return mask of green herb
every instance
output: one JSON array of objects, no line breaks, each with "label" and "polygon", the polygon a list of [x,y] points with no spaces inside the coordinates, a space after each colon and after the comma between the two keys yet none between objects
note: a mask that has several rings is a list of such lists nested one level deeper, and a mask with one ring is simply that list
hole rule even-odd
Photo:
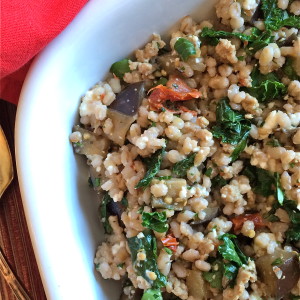
[{"label": "green herb", "polygon": [[204,174],[205,176],[210,177],[212,173],[213,169],[211,167],[207,169]]},{"label": "green herb", "polygon": [[191,56],[196,54],[196,50],[194,44],[190,41],[184,38],[179,38],[176,42],[174,46],[174,48],[182,59],[183,61],[187,61],[187,59]]},{"label": "green herb", "polygon": [[242,264],[246,264],[247,263],[247,259],[245,255],[244,255],[233,241],[232,239],[235,239],[236,237],[235,235],[226,233],[219,237],[219,240],[223,241],[223,244],[218,247],[219,252],[225,260],[236,262],[238,266],[242,266]]},{"label": "green herb", "polygon": [[293,242],[298,242],[300,239],[300,211],[297,207],[297,205],[295,201],[285,199],[283,203],[282,208],[286,210],[289,216],[291,223],[289,228],[286,232],[286,237],[288,242],[295,241]]},{"label": "green herb", "polygon": [[218,31],[214,29],[206,27],[204,27],[199,35],[201,41],[210,45],[214,46],[218,44],[219,43],[219,39],[225,39],[229,38],[236,37],[242,40],[243,41],[248,41],[252,40],[251,36],[240,33],[236,33],[223,31]]},{"label": "green herb", "polygon": [[273,266],[281,265],[283,262],[284,261],[280,258],[276,258],[271,264]]},{"label": "green herb", "polygon": [[121,264],[117,264],[118,269],[119,268],[123,268],[125,264],[123,263],[119,263]]},{"label": "green herb", "polygon": [[166,110],[163,106],[161,109],[161,112],[166,112]]},{"label": "green herb", "polygon": [[216,176],[211,180],[212,184],[212,188],[221,188],[227,184],[227,182],[222,176],[218,175]]},{"label": "green herb", "polygon": [[126,209],[128,206],[128,201],[126,197],[123,197],[121,201],[121,203]]},{"label": "green herb", "polygon": [[218,259],[211,263],[211,271],[207,272],[203,272],[203,277],[206,281],[210,283],[211,287],[220,290],[222,289],[223,268],[223,261],[220,259]]},{"label": "green herb", "polygon": [[111,65],[110,71],[116,76],[121,79],[122,79],[125,73],[130,72],[129,61],[128,59],[123,59],[121,60],[116,62]]},{"label": "green herb", "polygon": [[291,163],[289,164],[291,168],[294,168],[295,167],[295,163]]},{"label": "green herb", "polygon": [[157,81],[156,85],[166,85],[166,84],[168,80],[168,79],[164,77],[159,77],[161,78]]},{"label": "green herb", "polygon": [[252,82],[252,87],[245,87],[241,89],[257,99],[261,103],[269,101],[275,99],[281,98],[285,95],[287,90],[284,84],[280,82],[280,81],[275,74],[271,73],[265,75],[260,73],[259,68],[254,68],[251,74]]},{"label": "green herb", "polygon": [[81,142],[77,142],[72,144],[76,147],[82,147],[83,145],[83,143]]},{"label": "green herb", "polygon": [[298,76],[297,72],[295,70],[295,60],[291,57],[286,57],[286,61],[282,69],[283,73],[291,80],[300,80],[300,76]]},{"label": "green herb", "polygon": [[144,210],[144,206],[141,206],[138,210],[137,212],[140,214],[142,214],[142,213]]},{"label": "green herb", "polygon": [[269,212],[270,213],[268,213],[265,215],[264,216],[265,219],[270,222],[276,222],[280,221],[279,217],[278,217],[275,215]]},{"label": "green herb", "polygon": [[232,288],[233,288],[238,273],[239,267],[248,262],[248,258],[242,252],[238,246],[236,240],[236,236],[231,234],[226,233],[219,237],[219,241],[220,240],[224,242],[218,248],[218,255],[216,259],[211,263],[211,271],[207,272],[203,272],[203,276],[205,280],[209,282],[212,287],[221,290],[223,286],[228,284]]},{"label": "green herb", "polygon": [[164,153],[165,153],[165,148],[161,148],[163,149],[157,151],[151,158],[151,159],[148,163],[148,169],[143,179],[139,181],[139,182],[135,187],[136,189],[141,187],[145,188],[150,184],[152,180],[158,172],[159,172],[160,168]]},{"label": "green herb", "polygon": [[282,27],[286,26],[300,28],[300,17],[293,15],[289,15],[287,11],[280,9],[277,5],[277,0],[262,0],[262,4],[261,8],[264,14],[264,21],[266,29],[267,30],[271,30],[276,31]]},{"label": "green herb", "polygon": [[247,143],[247,139],[250,132],[251,126],[250,122],[244,118],[244,115],[237,111],[235,111],[229,106],[227,98],[222,98],[218,103],[216,111],[216,125],[213,126],[212,130],[213,136],[217,138],[221,138],[223,143],[228,143],[232,145],[237,145],[231,156],[233,161],[237,159],[239,155],[245,148]]},{"label": "green herb", "polygon": [[173,254],[172,250],[166,247],[164,247],[165,252],[170,255],[174,255]]},{"label": "green herb", "polygon": [[276,138],[272,138],[265,144],[273,147],[280,147],[281,145],[279,142]]},{"label": "green herb", "polygon": [[[251,34],[249,35],[234,32],[218,31],[211,28],[204,27],[199,35],[200,39],[203,43],[215,46],[219,43],[219,39],[225,39],[229,38],[236,37],[243,41],[247,43],[246,51],[250,54],[252,54],[268,45],[269,43],[273,42],[274,38],[271,34],[271,32],[267,31],[263,32],[258,29],[254,27],[251,30]],[[241,56],[237,59],[242,60],[245,58]]]},{"label": "green herb", "polygon": [[245,60],[245,56],[237,56],[237,59],[240,61],[244,61]]},{"label": "green herb", "polygon": [[243,137],[242,138],[233,151],[231,155],[231,157],[232,161],[233,161],[237,160],[241,152],[246,148],[247,144],[248,136],[250,131],[246,131],[246,129],[243,133]]},{"label": "green herb", "polygon": [[111,234],[113,231],[108,220],[108,219],[110,215],[108,211],[107,210],[107,206],[113,199],[109,196],[108,192],[106,192],[103,197],[102,200],[100,207],[100,213],[101,221],[102,223],[106,234]]},{"label": "green herb", "polygon": [[169,227],[167,223],[167,221],[166,212],[164,211],[162,212],[154,212],[150,213],[144,212],[142,214],[142,225],[147,228],[151,229],[157,232],[162,233],[167,231]]},{"label": "green herb", "polygon": [[156,178],[159,180],[169,180],[173,177],[171,176],[160,176]]},{"label": "green herb", "polygon": [[276,189],[275,192],[276,198],[280,205],[282,205],[284,200],[284,192],[282,190],[280,183],[280,178],[278,173],[274,173],[275,181],[275,185]]},{"label": "green herb", "polygon": [[150,128],[151,127],[156,127],[156,122],[152,121],[151,122]]},{"label": "green herb", "polygon": [[194,161],[196,154],[197,153],[191,153],[184,159],[174,164],[172,170],[173,173],[180,177],[182,177],[186,176],[187,170],[193,166],[194,165]]},{"label": "green herb", "polygon": [[89,177],[88,181],[89,187],[92,187],[96,188],[100,186],[101,184],[101,179],[99,178],[95,178]]},{"label": "green herb", "polygon": [[242,174],[248,177],[252,188],[255,193],[266,197],[274,194],[273,186],[275,185],[273,173],[272,175],[269,171],[249,165],[243,170]]},{"label": "green herb", "polygon": [[247,46],[246,49],[245,49],[248,54],[252,55],[256,53],[259,50],[265,47],[269,44],[273,42],[274,42],[274,36],[272,36],[272,34],[270,30],[264,31],[264,32],[254,27],[253,29],[252,27],[252,39]]},{"label": "green herb", "polygon": [[[157,248],[156,239],[149,229],[147,229],[142,232],[143,236],[141,237],[136,236],[134,237],[128,238],[128,245],[131,253],[131,257],[133,264],[134,269],[137,275],[137,276],[141,276],[152,285],[152,288],[157,289],[165,286],[167,282],[167,278],[158,270],[157,261]],[[140,261],[137,260],[137,254],[141,251],[145,252],[147,259]],[[154,272],[157,277],[153,282],[147,275],[147,271]]]},{"label": "green herb", "polygon": [[160,289],[147,289],[149,290],[145,290],[141,299],[142,300],[163,300],[163,299]]}]

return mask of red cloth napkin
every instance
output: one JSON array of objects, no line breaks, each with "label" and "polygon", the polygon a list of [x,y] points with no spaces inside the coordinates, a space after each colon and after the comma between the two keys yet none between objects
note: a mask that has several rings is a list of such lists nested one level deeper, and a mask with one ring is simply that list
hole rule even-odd
[{"label": "red cloth napkin", "polygon": [[8,101],[17,104],[24,79],[34,56],[38,54],[46,45],[66,27],[88,0],[2,0],[1,3],[0,44],[1,48],[0,61],[0,98]]}]

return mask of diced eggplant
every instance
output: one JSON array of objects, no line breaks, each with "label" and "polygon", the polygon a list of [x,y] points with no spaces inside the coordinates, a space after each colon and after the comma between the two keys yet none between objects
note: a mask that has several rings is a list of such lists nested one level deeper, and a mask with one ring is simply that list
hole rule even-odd
[{"label": "diced eggplant", "polygon": [[125,141],[126,135],[131,124],[136,120],[137,116],[138,109],[145,95],[145,91],[144,82],[139,82],[131,84],[118,94],[115,100],[109,107],[107,111],[107,117],[111,119],[113,124],[113,128],[111,133],[106,135],[108,138],[117,144],[121,146],[123,145]]},{"label": "diced eggplant", "polygon": [[[172,178],[164,181],[168,188],[168,192],[164,198],[157,198],[153,197],[151,203],[152,201],[152,207],[157,208],[161,208],[170,209],[178,211],[182,210],[185,205],[186,201],[183,200],[185,199],[180,199],[179,194],[182,188],[182,187],[186,187],[187,184],[185,179],[176,178]],[[153,179],[151,183],[152,184],[160,183],[161,181],[157,179]]]},{"label": "diced eggplant", "polygon": [[82,141],[79,143],[74,143],[73,145],[76,153],[80,154],[89,155],[97,154],[102,156],[104,157],[107,153],[109,146],[109,142],[107,138],[102,136],[98,136],[94,133],[88,130],[84,129],[77,125],[73,128],[73,132],[77,131],[81,133],[82,137]]},{"label": "diced eggplant", "polygon": [[300,266],[298,254],[297,252],[289,252],[281,249],[277,249],[273,254],[269,254],[261,257],[256,260],[256,264],[258,272],[258,274],[263,282],[265,283],[268,290],[268,295],[277,299],[281,299],[288,295],[292,289],[297,283],[300,277]]},{"label": "diced eggplant", "polygon": [[106,207],[109,214],[118,217],[119,224],[122,226],[124,225],[121,219],[121,216],[122,214],[126,209],[122,203],[120,202],[110,201],[107,205]]},{"label": "diced eggplant", "polygon": [[205,223],[210,221],[214,218],[217,217],[220,212],[219,207],[208,207],[203,210],[206,214],[204,219],[200,220],[201,219],[196,219],[191,222],[191,225],[197,225]]},{"label": "diced eggplant", "polygon": [[165,54],[158,57],[158,62],[159,66],[169,74],[179,73],[176,68],[175,65],[175,61],[176,57],[168,53],[169,54]]},{"label": "diced eggplant", "polygon": [[186,279],[186,283],[188,288],[189,295],[198,300],[204,300],[209,299],[208,290],[205,282],[202,276],[202,272],[198,270],[190,270]]},{"label": "diced eggplant", "polygon": [[109,109],[116,111],[124,115],[128,116],[132,116],[136,115],[137,112],[143,98],[144,98],[145,94],[144,82],[143,81],[131,84],[128,86],[118,94],[116,98],[109,107]]},{"label": "diced eggplant", "polygon": [[169,204],[166,203],[163,198],[158,198],[152,197],[151,204],[153,208],[162,208],[172,210],[179,211],[183,210],[183,208],[185,204],[184,202],[176,202]]}]

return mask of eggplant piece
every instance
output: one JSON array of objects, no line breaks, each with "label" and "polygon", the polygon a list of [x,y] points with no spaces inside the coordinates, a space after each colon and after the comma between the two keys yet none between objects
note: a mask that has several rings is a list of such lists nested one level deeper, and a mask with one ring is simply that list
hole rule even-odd
[{"label": "eggplant piece", "polygon": [[73,132],[77,131],[81,133],[82,137],[82,141],[79,143],[73,143],[74,148],[76,153],[80,154],[89,155],[97,154],[102,156],[106,156],[109,146],[109,142],[107,138],[102,136],[98,136],[94,133],[90,131],[80,127],[81,126],[77,125],[75,126],[74,127]]},{"label": "eggplant piece", "polygon": [[107,113],[107,117],[111,119],[113,124],[113,128],[111,133],[106,135],[107,137],[115,143],[121,146],[123,145],[125,141],[126,135],[131,124],[136,120],[137,116],[138,109],[145,95],[145,87],[144,82],[138,82],[128,85],[124,90],[119,93],[114,101],[108,108]]},{"label": "eggplant piece", "polygon": [[206,214],[204,219],[202,220],[198,219],[194,220],[189,224],[193,225],[197,225],[205,223],[211,221],[211,220],[219,215],[220,211],[219,207],[208,207],[203,210]]},{"label": "eggplant piece", "polygon": [[[186,186],[187,184],[185,179],[177,178],[172,178],[164,181],[168,188],[168,192],[164,199],[152,197],[152,207],[155,208],[159,208],[172,209],[178,211],[182,210],[185,205],[186,201],[178,201],[182,199],[180,199],[179,194],[182,188]],[[152,184],[160,183],[162,181],[155,179],[153,179],[151,183]],[[169,198],[167,202],[165,202],[166,197],[167,198]]]},{"label": "eggplant piece", "polygon": [[122,222],[121,217],[122,213],[126,210],[126,207],[120,202],[111,201],[107,204],[106,208],[109,214],[118,217],[118,219],[120,226],[125,227],[123,221]]},{"label": "eggplant piece", "polygon": [[208,291],[206,283],[202,276],[202,272],[197,270],[190,270],[186,279],[186,283],[188,288],[189,295],[193,297],[198,300],[204,300],[209,299]]},{"label": "eggplant piece", "polygon": [[162,55],[157,58],[158,65],[169,74],[180,74],[180,72],[176,69],[175,65],[175,61],[176,57],[168,53],[163,55]]},{"label": "eggplant piece", "polygon": [[263,282],[265,283],[268,290],[268,294],[276,299],[281,299],[289,294],[292,289],[297,283],[300,277],[300,265],[298,255],[296,251],[290,252],[281,249],[277,249],[273,254],[269,254],[261,257],[256,260],[256,265],[258,272],[258,274]]}]

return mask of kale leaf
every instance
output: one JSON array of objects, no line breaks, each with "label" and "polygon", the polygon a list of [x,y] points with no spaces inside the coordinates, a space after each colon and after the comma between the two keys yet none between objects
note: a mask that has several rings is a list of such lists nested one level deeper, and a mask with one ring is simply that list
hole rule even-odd
[{"label": "kale leaf", "polygon": [[239,112],[234,110],[229,106],[227,98],[222,98],[219,102],[217,106],[216,113],[216,125],[213,126],[212,129],[213,136],[217,138],[221,138],[223,143],[228,143],[232,145],[237,145],[231,156],[233,161],[237,159],[239,155],[245,148],[247,144],[248,135],[249,135],[251,127],[251,123],[245,119],[243,114]]},{"label": "kale leaf", "polygon": [[237,246],[237,245],[231,240],[236,238],[236,236],[235,235],[226,233],[219,237],[219,240],[223,241],[223,244],[218,247],[219,252],[225,260],[236,262],[238,266],[243,266],[241,265],[247,263],[247,261],[245,258],[245,256],[240,250]]},{"label": "kale leaf", "polygon": [[242,173],[244,175],[248,177],[250,182],[250,184],[253,189],[254,193],[261,195],[266,197],[274,194],[274,188],[273,190],[274,182],[274,177],[269,171],[253,166],[249,164],[245,168]]},{"label": "kale leaf", "polygon": [[211,28],[205,27],[199,35],[200,40],[205,44],[209,44],[210,45],[215,46],[219,43],[219,39],[222,38],[226,39],[236,37],[243,41],[247,43],[246,49],[247,53],[252,54],[263,48],[274,41],[274,37],[271,35],[271,31],[266,31],[264,32],[254,27],[251,30],[251,34],[247,35],[242,33],[234,32],[218,31]]},{"label": "kale leaf", "polygon": [[203,278],[210,283],[211,287],[221,290],[224,285],[234,286],[236,278],[238,273],[239,267],[248,262],[248,258],[242,252],[238,246],[236,242],[236,236],[231,234],[226,233],[219,237],[219,240],[222,240],[224,242],[218,248],[218,254],[216,259],[211,262],[211,271],[207,272],[203,272]]},{"label": "kale leaf", "polygon": [[172,172],[178,176],[182,177],[186,176],[186,173],[190,167],[191,168],[194,164],[194,160],[196,155],[196,153],[191,153],[184,159],[178,162],[173,165]]},{"label": "kale leaf", "polygon": [[141,299],[142,300],[163,300],[163,299],[160,289],[147,289],[149,290],[145,290]]},{"label": "kale leaf", "polygon": [[294,59],[292,57],[288,57],[287,56],[286,61],[282,69],[283,73],[291,80],[300,80],[300,76],[296,73],[294,65]]},{"label": "kale leaf", "polygon": [[206,281],[210,283],[211,287],[220,290],[222,289],[222,285],[223,271],[223,262],[221,258],[217,259],[211,263],[211,271],[205,272],[203,272],[203,277]]},{"label": "kale leaf", "polygon": [[277,31],[279,29],[284,26],[300,28],[300,17],[293,15],[287,14],[289,13],[285,10],[280,9],[277,5],[277,0],[262,0],[262,4],[261,8],[263,12],[264,16],[264,21],[266,29],[267,30]]},{"label": "kale leaf", "polygon": [[123,59],[121,60],[116,62],[111,65],[110,71],[118,77],[118,78],[122,79],[125,73],[130,72],[129,61],[128,59]]},{"label": "kale leaf", "polygon": [[215,177],[211,179],[212,184],[212,188],[221,188],[227,184],[227,182],[222,176],[218,175],[216,176]]},{"label": "kale leaf", "polygon": [[286,237],[288,242],[295,241],[293,242],[298,242],[300,239],[300,211],[297,207],[297,205],[295,201],[285,199],[282,205],[282,209],[283,207],[287,212],[290,218],[291,222],[291,224],[289,228],[286,233]]},{"label": "kale leaf", "polygon": [[108,211],[107,210],[107,205],[113,200],[109,195],[107,191],[103,196],[100,206],[100,209],[99,207],[101,221],[102,223],[106,234],[111,234],[113,231],[108,219],[110,215]]},{"label": "kale leaf", "polygon": [[[128,238],[128,245],[131,253],[131,257],[133,264],[134,269],[137,275],[142,277],[151,284],[152,288],[157,289],[165,286],[167,282],[167,278],[158,270],[157,261],[157,248],[156,239],[149,229],[147,229],[142,232],[142,236],[139,235],[134,237]],[[145,252],[146,258],[145,260],[137,260],[137,256],[140,251]],[[157,277],[155,280],[151,280],[147,275],[148,271],[155,273]]]},{"label": "kale leaf", "polygon": [[149,228],[157,232],[162,233],[167,231],[169,227],[167,223],[167,221],[166,212],[164,211],[162,212],[154,212],[150,213],[144,212],[142,214],[142,225],[147,228]]},{"label": "kale leaf", "polygon": [[184,38],[179,38],[176,42],[174,46],[174,48],[182,59],[183,61],[187,61],[189,57],[196,54],[196,50],[194,44],[190,41]]},{"label": "kale leaf", "polygon": [[145,188],[150,184],[152,180],[158,172],[159,172],[160,168],[164,153],[165,153],[165,148],[163,148],[159,150],[155,152],[155,153],[151,158],[151,159],[146,161],[146,166],[147,164],[148,169],[143,179],[139,181],[139,182],[135,187],[136,189],[141,187]]},{"label": "kale leaf", "polygon": [[252,82],[252,87],[244,87],[241,89],[257,99],[260,103],[269,101],[275,99],[282,98],[286,94],[287,90],[284,84],[280,82],[275,74],[271,73],[265,75],[260,73],[259,68],[254,68],[251,74]]},{"label": "kale leaf", "polygon": [[279,141],[275,138],[274,137],[270,139],[266,144],[267,145],[274,147],[280,147],[281,145]]}]

